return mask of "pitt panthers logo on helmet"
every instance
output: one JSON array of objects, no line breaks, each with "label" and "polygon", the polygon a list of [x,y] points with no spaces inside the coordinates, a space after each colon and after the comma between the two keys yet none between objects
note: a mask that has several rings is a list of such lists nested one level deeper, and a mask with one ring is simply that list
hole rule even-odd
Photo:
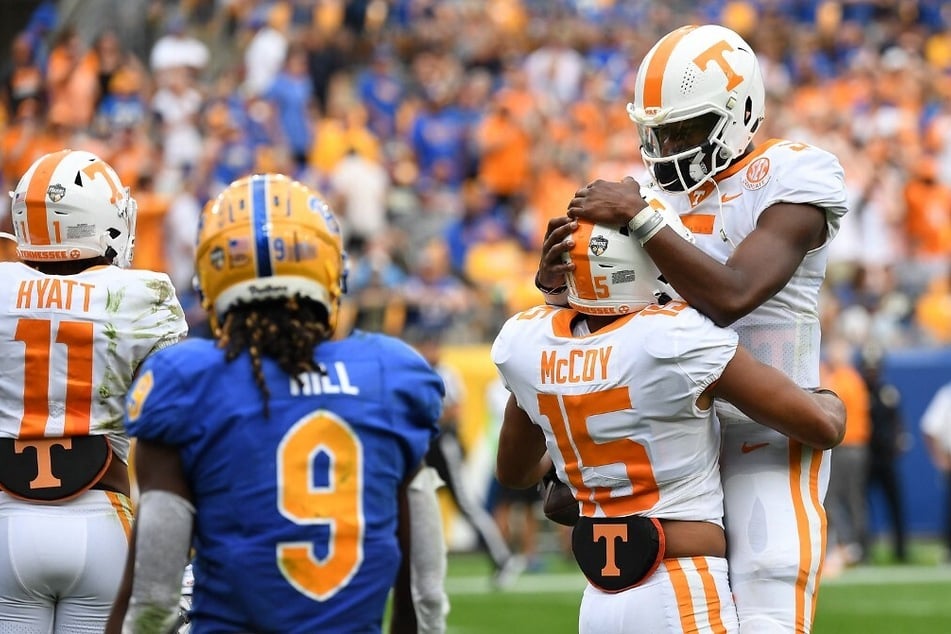
[{"label": "pitt panthers logo on helmet", "polygon": [[327,309],[330,329],[334,329],[345,273],[341,231],[333,213],[320,195],[299,182],[280,174],[259,174],[236,180],[205,206],[201,216],[196,254],[197,283],[214,328],[222,317],[235,303],[266,299],[286,298],[297,295],[319,302]]}]

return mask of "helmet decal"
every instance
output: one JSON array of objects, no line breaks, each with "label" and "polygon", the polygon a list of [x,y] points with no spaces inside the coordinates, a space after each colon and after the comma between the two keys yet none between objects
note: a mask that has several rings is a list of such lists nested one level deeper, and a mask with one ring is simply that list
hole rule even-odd
[{"label": "helmet decal", "polygon": [[55,203],[60,201],[64,196],[66,192],[65,187],[57,183],[57,184],[50,185],[47,189],[47,195],[50,201]]},{"label": "helmet decal", "polygon": [[597,256],[602,255],[607,248],[608,244],[608,240],[605,236],[598,235],[591,238],[589,245],[589,247],[592,253]]},{"label": "helmet decal", "polygon": [[[271,254],[269,234],[270,218],[270,211],[268,203],[267,190],[268,184],[265,175],[255,175],[250,178],[252,219],[251,228],[254,241],[254,256],[256,261],[257,273],[259,277],[270,277],[273,273],[271,262]],[[290,204],[289,197],[286,204]]]}]

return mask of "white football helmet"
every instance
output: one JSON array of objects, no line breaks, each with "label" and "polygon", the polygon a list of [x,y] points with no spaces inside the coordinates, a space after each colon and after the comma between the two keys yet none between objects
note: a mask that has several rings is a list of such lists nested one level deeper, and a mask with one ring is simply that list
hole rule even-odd
[{"label": "white football helmet", "polygon": [[123,186],[112,167],[93,153],[68,149],[45,155],[33,163],[12,192],[12,217],[18,257],[27,261],[69,261],[105,256],[124,269],[132,263],[137,205],[128,188]]},{"label": "white football helmet", "polygon": [[[592,315],[622,315],[639,311],[649,305],[663,303],[679,296],[666,280],[638,241],[629,235],[628,227],[611,227],[597,224],[578,218],[578,227],[572,235],[574,245],[566,257],[576,268],[567,275],[567,299],[570,306],[581,313]],[[663,215],[668,225],[689,242],[695,242],[692,233],[685,227],[677,214],[655,199],[648,199],[648,203]]]},{"label": "white football helmet", "polygon": [[745,152],[764,117],[765,107],[765,88],[757,58],[750,46],[734,31],[718,25],[683,26],[661,38],[643,59],[636,77],[634,101],[627,106],[628,114],[638,127],[642,157],[659,187],[669,192],[691,192],[711,179]]}]

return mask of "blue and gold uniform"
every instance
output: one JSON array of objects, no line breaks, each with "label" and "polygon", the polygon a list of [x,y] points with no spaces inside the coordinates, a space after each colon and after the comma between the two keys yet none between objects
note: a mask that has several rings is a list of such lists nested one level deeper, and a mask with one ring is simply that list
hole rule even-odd
[{"label": "blue and gold uniform", "polygon": [[[316,192],[282,175],[254,175],[235,182],[204,208],[196,251],[197,278],[217,341],[191,339],[165,350],[143,365],[127,399],[126,426],[145,456],[136,466],[143,482],[131,606],[122,625],[147,632],[148,609],[167,611],[165,584],[156,584],[157,591],[135,590],[142,570],[157,571],[191,543],[195,553],[191,632],[380,632],[389,590],[395,583],[401,557],[399,538],[401,487],[411,481],[436,431],[445,385],[417,351],[396,338],[357,331],[334,340],[337,313],[347,274],[339,227],[331,210]],[[181,539],[163,549],[154,547],[174,531]],[[189,525],[167,519],[185,507]],[[178,458],[169,462],[155,447],[173,448]],[[239,351],[229,347],[234,332],[239,331]],[[280,349],[262,340],[274,334]],[[187,488],[188,499],[174,495]]]},{"label": "blue and gold uniform", "polygon": [[196,551],[192,631],[376,632],[399,564],[396,489],[420,462],[437,429],[443,384],[422,357],[400,340],[358,331],[341,340],[326,342],[317,347],[316,357],[325,373],[304,374],[299,385],[266,358],[263,369],[270,391],[268,419],[263,416],[258,390],[247,354],[230,363],[213,341],[193,339],[157,353],[144,365],[130,401],[127,429],[132,436],[178,447],[197,510],[193,543]]}]

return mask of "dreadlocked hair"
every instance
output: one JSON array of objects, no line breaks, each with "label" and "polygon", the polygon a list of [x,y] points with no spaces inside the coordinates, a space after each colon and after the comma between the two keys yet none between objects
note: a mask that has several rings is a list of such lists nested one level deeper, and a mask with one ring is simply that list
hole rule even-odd
[{"label": "dreadlocked hair", "polygon": [[265,417],[269,417],[269,402],[270,392],[263,373],[262,358],[268,357],[274,360],[283,371],[300,383],[299,375],[305,372],[319,372],[320,368],[314,360],[314,351],[319,344],[332,336],[326,307],[317,302],[297,295],[286,299],[261,300],[250,302],[239,302],[229,309],[217,334],[219,348],[225,349],[226,361],[230,363],[245,351],[249,354],[256,382],[263,396]]}]

